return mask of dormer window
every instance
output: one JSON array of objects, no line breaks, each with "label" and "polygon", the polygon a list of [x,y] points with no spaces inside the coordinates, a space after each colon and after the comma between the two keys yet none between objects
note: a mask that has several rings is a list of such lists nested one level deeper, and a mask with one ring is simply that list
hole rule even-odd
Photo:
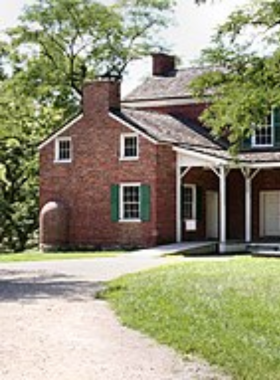
[{"label": "dormer window", "polygon": [[122,134],[120,144],[121,144],[120,149],[120,155],[121,159],[126,160],[134,160],[139,158],[139,138],[137,134]]},{"label": "dormer window", "polygon": [[61,137],[56,139],[55,148],[55,161],[64,163],[73,161],[72,160],[72,142],[70,137]]},{"label": "dormer window", "polygon": [[252,137],[252,146],[255,147],[270,147],[274,145],[274,133],[273,116],[273,112],[267,117],[266,122],[266,124],[255,129],[255,131]]}]

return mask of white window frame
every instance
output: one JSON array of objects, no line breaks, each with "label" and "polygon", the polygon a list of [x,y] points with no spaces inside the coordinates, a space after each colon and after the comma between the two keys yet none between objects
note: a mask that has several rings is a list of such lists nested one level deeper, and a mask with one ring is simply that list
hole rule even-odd
[{"label": "white window frame", "polygon": [[[57,137],[55,141],[55,158],[54,162],[59,163],[71,163],[73,159],[73,153],[72,138],[70,137]],[[60,159],[60,143],[62,142],[70,142],[70,158],[68,159]]]},{"label": "white window frame", "polygon": [[[122,133],[120,137],[120,160],[131,161],[140,159],[139,158],[139,135],[135,133]],[[125,142],[127,138],[131,138],[132,137],[136,138],[136,146],[137,152],[136,156],[129,156],[131,157],[125,156]]]},{"label": "white window frame", "polygon": [[[197,189],[196,185],[189,184],[185,184],[184,183],[183,188],[188,188],[192,190],[192,217],[191,219],[185,218],[184,214],[183,216],[184,220],[196,220],[197,218],[197,206],[196,208],[197,200]],[[182,212],[184,209],[183,207],[183,209]],[[184,205],[183,206],[184,208]]]},{"label": "white window frame", "polygon": [[[141,222],[141,183],[122,183],[121,185],[120,183],[119,204],[120,205],[119,212],[120,217],[119,221],[122,222]],[[128,188],[126,187],[138,187],[139,189],[139,218],[129,219],[125,218],[124,215],[124,204],[123,200],[124,194],[124,188]]]},{"label": "white window frame", "polygon": [[273,147],[274,145],[275,137],[275,133],[274,118],[273,109],[270,114],[270,124],[264,125],[260,127],[270,127],[271,129],[271,143],[267,144],[258,144],[256,141],[256,134],[257,130],[256,129],[251,138],[251,146],[255,148],[260,148]]}]

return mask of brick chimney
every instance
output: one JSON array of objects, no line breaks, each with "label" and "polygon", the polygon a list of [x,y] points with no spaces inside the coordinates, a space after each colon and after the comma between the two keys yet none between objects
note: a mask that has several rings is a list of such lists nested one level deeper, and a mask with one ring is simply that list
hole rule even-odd
[{"label": "brick chimney", "polygon": [[152,53],[153,65],[153,75],[156,76],[164,76],[168,74],[172,71],[175,70],[175,57],[164,53],[154,53],[153,55]]},{"label": "brick chimney", "polygon": [[120,80],[104,79],[99,79],[85,84],[83,88],[83,96],[82,100],[83,112],[85,116],[92,116],[97,115],[101,113],[106,113],[110,110],[116,109],[114,110],[120,109]]}]

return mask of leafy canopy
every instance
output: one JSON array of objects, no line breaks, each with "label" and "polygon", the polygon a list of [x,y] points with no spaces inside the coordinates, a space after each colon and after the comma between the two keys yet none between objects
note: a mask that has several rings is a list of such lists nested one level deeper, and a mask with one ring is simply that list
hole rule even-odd
[{"label": "leafy canopy", "polygon": [[140,0],[136,2],[132,0],[121,0],[110,5],[106,5],[90,0],[35,0],[34,4],[27,7],[21,17],[19,25],[9,31],[14,53],[18,58],[13,60],[14,71],[25,69],[28,79],[33,78],[33,83],[42,86],[46,83],[52,86],[53,90],[59,90],[62,83],[74,90],[76,94],[81,95],[81,88],[84,80],[93,78],[97,75],[122,75],[129,62],[150,53],[151,49],[158,45],[157,31],[166,24],[173,0]]},{"label": "leafy canopy", "polygon": [[280,72],[280,4],[278,0],[254,0],[245,7],[232,13],[226,22],[220,26],[212,41],[212,45],[202,53],[202,63],[209,67],[209,72],[196,79],[193,83],[193,91],[199,98],[211,94],[212,105],[203,113],[202,120],[213,129],[214,134],[218,135],[224,132],[226,128],[229,132],[229,137],[234,149],[238,149],[242,140],[251,135],[256,125],[263,125],[265,118],[273,107],[280,106],[280,94],[279,90]]}]

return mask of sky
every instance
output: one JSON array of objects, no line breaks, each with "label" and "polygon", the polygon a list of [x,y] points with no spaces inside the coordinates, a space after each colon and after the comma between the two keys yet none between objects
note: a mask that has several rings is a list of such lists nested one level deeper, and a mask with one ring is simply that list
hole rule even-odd
[{"label": "sky", "polygon": [[[164,34],[163,38],[164,42],[171,52],[180,58],[183,66],[187,66],[192,65],[199,56],[201,50],[209,45],[211,38],[217,26],[225,21],[227,17],[233,10],[246,4],[249,0],[208,0],[207,4],[199,6],[195,5],[193,0],[177,0],[174,16],[174,22]],[[0,6],[0,30],[15,25],[18,17],[24,5],[31,5],[33,0],[8,0],[5,6]],[[124,79],[124,92],[128,92],[140,82],[143,78],[151,73],[151,59],[147,59],[131,64],[128,74]]]}]

